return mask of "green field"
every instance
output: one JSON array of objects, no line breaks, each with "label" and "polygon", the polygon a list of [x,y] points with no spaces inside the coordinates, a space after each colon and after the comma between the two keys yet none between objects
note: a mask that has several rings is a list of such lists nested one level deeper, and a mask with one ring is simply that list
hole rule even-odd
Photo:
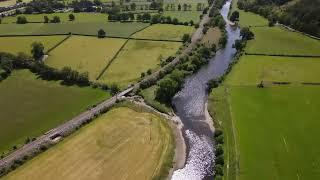
[{"label": "green field", "polygon": [[[22,15],[12,16],[6,17],[2,19],[2,23],[16,23],[17,17],[20,16],[24,16],[27,18],[28,22],[44,22],[44,16],[48,16],[49,19],[51,19],[55,16],[56,16],[60,17],[61,23],[70,23],[89,22],[106,22],[108,21],[107,16],[106,14],[98,13],[53,13],[51,14],[40,14]],[[75,20],[73,21],[69,21],[69,14],[73,14],[75,16]]]},{"label": "green field", "polygon": [[97,35],[98,29],[104,29],[107,36],[111,36],[128,37],[133,33],[143,28],[148,26],[150,24],[144,23],[131,23],[109,22],[104,23],[98,22],[81,22],[77,23],[66,23],[52,24],[34,23],[21,25],[19,24],[0,24],[0,35],[32,35],[61,34],[65,34],[70,32],[75,33],[89,35]]},{"label": "green field", "polygon": [[181,40],[183,35],[186,34],[192,34],[195,30],[195,28],[191,26],[176,25],[162,24],[155,24],[133,35],[133,38],[149,39],[162,40]]},{"label": "green field", "polygon": [[254,40],[249,41],[245,49],[246,53],[259,53],[277,55],[315,55],[320,56],[320,41],[308,37],[298,33],[289,31],[279,27],[259,27],[255,28],[251,28],[255,36]]},{"label": "green field", "polygon": [[152,41],[134,40],[130,40],[126,45],[120,52],[116,59],[112,63],[99,80],[100,81],[109,84],[115,83],[123,87],[130,84],[135,82],[140,79],[141,72],[145,72],[149,69],[155,69],[159,67],[160,57],[165,58],[171,55],[174,55],[179,48],[182,44],[178,42],[162,42]]},{"label": "green field", "polygon": [[209,28],[207,32],[204,36],[202,40],[200,41],[203,43],[209,48],[211,48],[213,44],[215,44],[217,48],[219,44],[219,40],[221,36],[221,32],[219,28],[215,27],[216,28]]},{"label": "green field", "polygon": [[63,86],[58,83],[59,82],[40,80],[28,70],[19,70],[17,71],[13,71],[9,77],[0,83],[0,115],[1,119],[0,134],[0,153],[4,152],[10,149],[15,145],[22,144],[27,137],[36,137],[64,122],[72,118],[88,108],[89,106],[109,97],[109,94],[97,89],[85,88],[81,88],[74,86]]},{"label": "green field", "polygon": [[47,65],[57,68],[61,68],[67,66],[71,67],[71,68],[81,72],[89,72],[89,76],[91,80],[95,80],[99,74],[114,56],[120,48],[125,42],[125,39],[107,38],[100,39],[96,37],[76,36],[72,36],[61,45],[56,48],[50,52],[50,55],[46,62]]},{"label": "green field", "polygon": [[126,107],[120,107],[111,110],[94,121],[90,124],[47,151],[28,162],[24,165],[4,178],[5,180],[18,179],[37,179],[40,177],[44,180],[62,179],[67,180],[82,179],[99,180],[108,179],[112,180],[125,179],[131,180],[140,179],[158,179],[161,174],[166,176],[167,171],[171,166],[174,150],[174,140],[169,126],[164,120],[155,115],[149,113],[139,112]]},{"label": "green field", "polygon": [[44,45],[45,49],[45,51],[50,49],[63,40],[67,36],[37,36],[33,37],[29,36],[24,36],[26,37],[0,37],[0,52],[7,52],[15,54],[22,52],[31,55],[31,48],[32,50],[31,44],[34,42],[40,42]]},{"label": "green field", "polygon": [[237,4],[238,0],[233,0],[232,3],[232,7],[230,11],[230,15],[233,11],[238,11],[239,13],[239,23],[241,27],[258,26],[268,26],[268,20],[265,18],[259,15],[255,14],[251,12],[246,12],[237,8]]},{"label": "green field", "polygon": [[180,22],[188,22],[192,20],[195,24],[196,23],[200,21],[200,16],[202,13],[202,11],[164,11],[163,15],[166,16],[170,16],[173,20],[173,18],[177,18],[179,21]]},{"label": "green field", "polygon": [[230,74],[228,75],[226,83],[229,85],[258,85],[261,81],[268,82],[272,81],[281,82],[291,82],[296,83],[307,82],[320,83],[320,58],[311,58],[289,57],[282,57],[260,56],[242,56],[237,64],[233,68]]},{"label": "green field", "polygon": [[171,107],[163,103],[161,103],[155,99],[155,92],[157,88],[157,86],[155,85],[143,90],[140,93],[140,94],[143,98],[146,103],[151,106],[158,110],[158,111],[163,112],[168,114],[168,113],[172,112],[172,111]]}]

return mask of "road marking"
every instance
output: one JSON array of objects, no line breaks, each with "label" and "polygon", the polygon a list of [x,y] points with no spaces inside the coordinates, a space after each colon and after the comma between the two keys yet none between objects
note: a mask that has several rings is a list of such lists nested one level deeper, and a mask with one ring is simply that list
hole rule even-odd
[{"label": "road marking", "polygon": [[288,153],[288,149],[286,141],[283,135],[282,138],[283,139],[286,150]]}]

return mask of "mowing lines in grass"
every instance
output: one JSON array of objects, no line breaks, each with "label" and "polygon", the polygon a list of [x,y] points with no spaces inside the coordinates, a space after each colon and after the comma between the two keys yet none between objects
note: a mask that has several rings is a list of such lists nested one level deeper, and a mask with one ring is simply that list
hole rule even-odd
[{"label": "mowing lines in grass", "polygon": [[99,81],[110,84],[112,83],[116,83],[122,87],[135,82],[140,78],[142,72],[145,72],[149,69],[153,69],[157,68],[161,58],[166,58],[171,55],[175,53],[181,45],[181,43],[175,42],[157,42],[153,41],[133,40],[129,40],[125,47],[122,49],[117,57],[101,77]]},{"label": "mowing lines in grass", "polygon": [[62,179],[66,180],[83,179],[99,180],[108,179],[112,180],[125,179],[157,179],[163,173],[161,168],[171,168],[167,163],[171,161],[171,154],[174,153],[174,140],[172,136],[170,128],[163,119],[153,114],[135,111],[126,107],[119,107],[109,111],[101,116],[93,122],[42,154],[31,160],[4,178],[5,180],[16,179],[38,179],[39,176],[42,180],[57,179]]},{"label": "mowing lines in grass", "polygon": [[41,80],[28,70],[16,70],[18,71],[13,71],[11,75],[0,83],[0,115],[1,119],[0,134],[0,154],[5,151],[11,149],[14,145],[23,144],[27,138],[37,137],[60,124],[72,118],[88,108],[88,107],[101,101],[111,96],[107,93],[98,89],[85,88],[81,88],[74,86],[62,86],[58,82]]},{"label": "mowing lines in grass", "polygon": [[95,80],[104,67],[105,67],[125,42],[127,40],[123,39],[108,38],[100,39],[95,37],[77,36],[73,36],[61,45],[50,52],[50,57],[46,60],[46,64],[53,67],[60,68],[67,66],[69,66],[73,69],[77,70],[81,72],[89,72],[89,76],[91,80]]}]

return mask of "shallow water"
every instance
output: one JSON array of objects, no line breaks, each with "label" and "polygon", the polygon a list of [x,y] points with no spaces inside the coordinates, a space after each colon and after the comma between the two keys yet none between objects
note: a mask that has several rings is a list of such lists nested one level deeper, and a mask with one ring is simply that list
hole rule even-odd
[{"label": "shallow water", "polygon": [[[226,30],[228,34],[228,41],[225,49],[219,50],[214,58],[211,59],[208,65],[203,67],[195,74],[186,79],[183,89],[179,92],[176,95],[173,99],[173,103],[176,113],[180,118],[184,126],[183,133],[186,142],[187,150],[187,160],[184,168],[177,170],[173,173],[172,180],[191,180],[212,179],[213,177],[214,154],[213,141],[212,142],[213,133],[205,117],[206,112],[205,103],[207,102],[208,96],[206,90],[208,81],[214,78],[221,76],[226,70],[230,62],[231,62],[236,51],[232,46],[235,40],[239,38],[240,33],[238,28],[234,28],[227,25]],[[228,15],[231,0],[228,0],[220,12],[222,16],[226,19]]]}]

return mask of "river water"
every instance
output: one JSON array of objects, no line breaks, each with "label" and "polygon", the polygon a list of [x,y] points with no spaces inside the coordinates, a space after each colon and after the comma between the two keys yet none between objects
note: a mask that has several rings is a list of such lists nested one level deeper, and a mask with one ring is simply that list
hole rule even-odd
[{"label": "river water", "polygon": [[[227,24],[226,29],[228,36],[228,41],[225,49],[219,50],[216,54],[216,56],[209,61],[209,64],[203,67],[195,74],[186,79],[183,89],[174,96],[173,100],[173,104],[175,108],[175,112],[180,118],[183,124],[183,135],[186,143],[187,151],[187,155],[185,167],[177,170],[173,172],[172,180],[192,180],[213,179],[214,152],[213,143],[213,132],[206,118],[207,111],[206,106],[208,95],[206,90],[208,81],[224,74],[236,51],[232,46],[235,40],[239,38],[240,33],[238,28],[231,27]],[[230,7],[231,0],[228,0],[220,12],[226,21]]]}]

